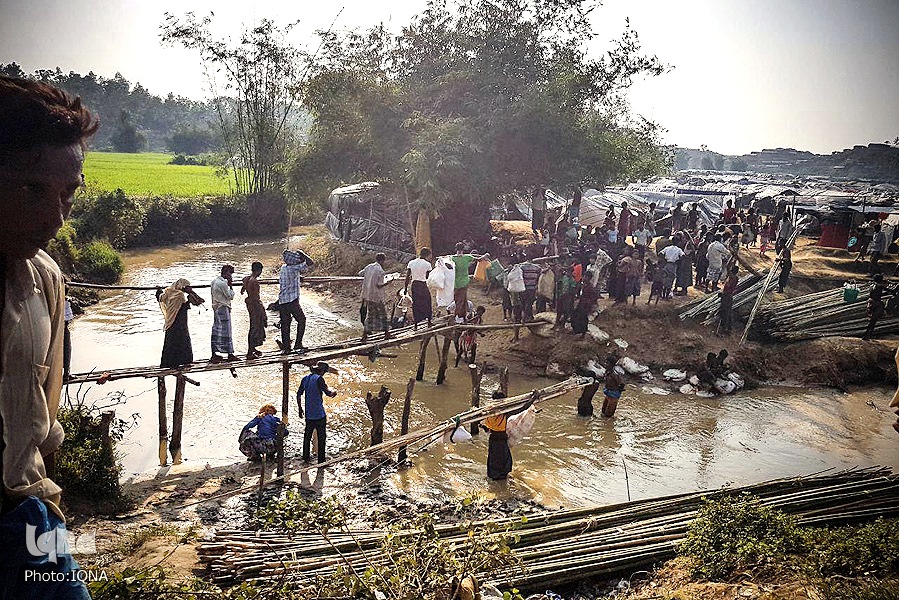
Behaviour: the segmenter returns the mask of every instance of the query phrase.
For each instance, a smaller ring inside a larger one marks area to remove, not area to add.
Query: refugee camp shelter
[[[384,252],[395,257],[399,260],[407,260],[413,256],[414,252],[412,235],[403,224],[403,214],[398,202],[384,194],[381,186],[375,182],[364,182],[337,188],[330,193],[327,204],[328,210],[324,223],[333,237],[347,243],[355,244],[365,250]]]

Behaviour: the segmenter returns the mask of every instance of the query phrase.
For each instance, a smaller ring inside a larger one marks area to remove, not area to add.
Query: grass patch
[[[84,172],[88,188],[101,192],[112,192],[117,189],[121,189],[129,196],[147,197],[154,196],[172,196],[182,198],[190,198],[231,195],[230,179],[220,174],[218,168],[214,166],[169,164],[173,156],[165,153],[128,153],[88,152],[85,159]]]

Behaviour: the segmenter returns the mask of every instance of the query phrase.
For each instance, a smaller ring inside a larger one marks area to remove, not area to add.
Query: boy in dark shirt
[[[733,313],[733,304],[734,294],[737,288],[738,282],[737,274],[738,272],[738,265],[733,265],[730,269],[722,291],[719,293],[720,297],[720,313],[719,332],[724,335],[730,335],[732,331]]]

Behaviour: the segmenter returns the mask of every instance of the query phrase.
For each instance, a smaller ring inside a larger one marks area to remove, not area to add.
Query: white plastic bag
[[[511,293],[520,293],[525,291],[525,287],[523,275],[521,267],[518,265],[514,265],[510,271],[507,278],[507,290]]]
[[[472,440],[472,436],[466,427],[460,425],[455,428],[444,433],[443,438],[444,445],[464,443]]]
[[[428,288],[432,290],[439,290],[443,288],[445,284],[445,270],[441,268],[433,268],[429,273],[426,280]],[[439,267],[441,259],[437,259],[437,266]]]
[[[508,443],[510,447],[518,444],[531,430],[536,420],[536,410],[533,405],[521,413],[511,416],[507,420],[506,432],[508,436]]]

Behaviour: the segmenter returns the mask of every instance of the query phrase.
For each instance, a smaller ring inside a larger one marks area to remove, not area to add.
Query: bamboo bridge
[[[387,336],[383,333],[372,334],[364,341],[360,338],[353,338],[339,342],[311,347],[303,351],[281,352],[267,352],[258,357],[216,362],[198,361],[175,368],[164,368],[155,366],[135,367],[72,374],[65,384],[76,385],[92,382],[100,384],[131,378],[157,378],[159,434],[159,466],[167,466],[169,454],[173,464],[181,464],[181,445],[186,384],[201,385],[189,376],[196,373],[229,370],[237,377],[237,369],[252,368],[281,364],[282,374],[282,423],[277,440],[277,480],[284,477],[283,433],[288,424],[292,392],[289,379],[291,365],[298,364],[310,366],[320,361],[329,361],[355,355],[375,357],[381,356],[384,349],[419,341],[418,366],[415,377],[410,379],[404,408],[401,438],[408,434],[409,406],[415,381],[422,381],[425,372],[428,346],[433,339],[438,359],[436,385],[445,382],[450,347],[462,330],[491,331],[525,327],[544,326],[546,322],[539,321],[517,324],[496,324],[474,325],[447,323],[436,323],[431,327],[416,328],[412,326],[391,330]],[[480,382],[484,370],[476,365],[469,365],[468,369],[472,382],[471,404],[473,409],[479,408]],[[174,376],[176,380],[171,432],[169,432],[166,405],[167,392],[165,376]],[[585,379],[576,385],[568,386],[563,393],[589,385],[593,380]],[[476,430],[476,422],[491,413],[487,413],[471,420],[472,431]],[[400,458],[404,458],[406,445],[401,444]],[[378,446],[373,444],[372,451]]]

